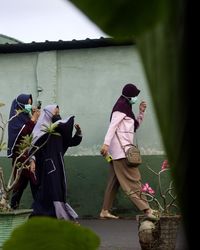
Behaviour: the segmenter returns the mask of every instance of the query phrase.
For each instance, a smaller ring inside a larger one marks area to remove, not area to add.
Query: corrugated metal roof
[[[84,40],[80,40],[64,41],[61,40],[57,41],[34,42],[29,43],[25,43],[9,44],[11,43],[0,44],[0,53],[14,53],[33,52],[42,51],[61,50],[76,49],[91,48],[104,47],[113,46],[117,46],[132,45],[136,43],[133,41],[128,40],[124,41],[120,40],[116,40],[111,38],[104,38],[102,37],[98,39],[90,39],[88,38]]]

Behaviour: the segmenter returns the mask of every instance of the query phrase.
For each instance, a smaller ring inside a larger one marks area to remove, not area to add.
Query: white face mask
[[[135,104],[137,100],[137,96],[133,97],[131,97],[130,101],[129,99],[130,104]]]

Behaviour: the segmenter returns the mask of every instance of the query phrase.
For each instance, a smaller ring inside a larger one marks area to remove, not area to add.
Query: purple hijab
[[[8,157],[12,157],[13,153],[13,149],[15,145],[19,135],[21,131],[26,123],[30,118],[28,113],[22,112],[21,113],[12,119],[8,124],[8,146],[7,155]],[[15,115],[17,110],[22,110],[25,108],[25,104],[28,104],[28,100],[31,99],[31,104],[32,102],[32,95],[30,94],[20,94],[17,98],[13,100],[10,111],[9,118],[9,119]]]
[[[58,107],[58,105],[56,104],[51,104],[53,105],[48,105],[42,110],[37,122],[32,132],[33,138],[33,142],[32,140],[33,146],[39,138],[46,133],[44,129],[46,125],[48,127],[52,122],[53,113],[56,107]]]
[[[139,124],[132,110],[132,106],[129,102],[129,99],[131,99],[131,97],[134,97],[139,95],[140,91],[134,84],[128,83],[130,84],[127,84],[123,87],[122,94],[117,101],[114,106],[111,113],[111,117],[112,117],[113,112],[117,111],[121,112],[125,114],[129,117],[133,119],[134,119],[135,125],[135,132],[138,127]]]
[[[33,140],[32,139],[32,144],[34,145],[38,139],[42,137],[46,132],[45,133],[45,128],[50,126],[50,124],[52,124],[53,111],[54,113],[55,108],[59,108],[60,107],[56,104],[50,104],[52,105],[48,105],[42,110],[37,122],[32,132]],[[62,123],[66,123],[71,117],[71,116],[65,119],[62,119],[55,122],[53,123],[55,124]]]

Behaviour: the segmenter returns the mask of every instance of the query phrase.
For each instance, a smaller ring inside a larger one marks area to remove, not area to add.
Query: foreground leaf
[[[69,0],[79,8],[94,22],[106,33],[112,36],[117,37],[128,37],[137,36],[141,34],[147,30],[151,28],[159,21],[165,17],[166,11],[166,0],[108,0],[98,0],[94,2],[93,0]]]
[[[22,225],[13,231],[11,238],[6,241],[3,246],[3,250],[51,250],[93,250],[98,249],[100,242],[99,237],[91,230],[85,227],[79,226],[67,221],[50,218],[43,217],[39,218],[32,218]]]

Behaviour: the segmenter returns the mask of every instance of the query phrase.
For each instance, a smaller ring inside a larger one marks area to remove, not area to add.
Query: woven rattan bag
[[[121,142],[117,133],[116,134],[116,135],[121,146],[125,154],[126,158],[127,165],[130,167],[137,167],[142,163],[142,159],[139,148],[135,145],[131,144],[130,145],[126,145],[126,146],[130,146],[126,152],[125,149]]]
[[[133,145],[125,152],[126,157],[127,165],[131,167],[137,167],[142,163],[142,159],[139,148],[137,146]]]

